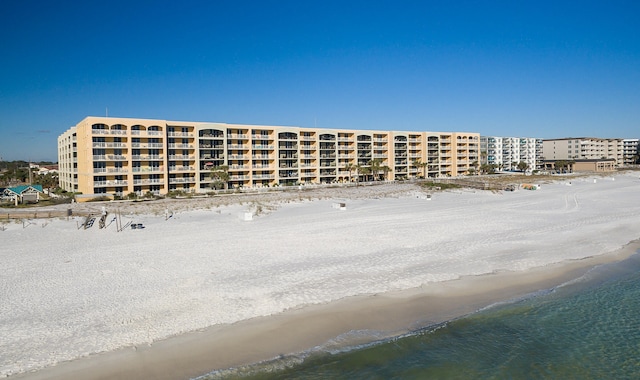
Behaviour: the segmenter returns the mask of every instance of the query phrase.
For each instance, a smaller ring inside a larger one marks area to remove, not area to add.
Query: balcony
[[[195,183],[195,177],[190,177],[184,178],[184,177],[182,178],[170,178],[169,181],[170,184],[185,183]]]
[[[157,155],[133,155],[132,158],[133,161],[148,161],[163,160],[163,156]]]
[[[108,168],[107,171],[109,173],[114,173],[118,174],[119,173],[121,174],[128,173],[128,169],[126,168]]]
[[[274,179],[275,177],[275,175],[273,174],[257,174],[252,176],[253,179]]]
[[[128,181],[124,180],[108,180],[106,181],[94,181],[94,187],[100,187],[119,186],[126,186],[128,185]]]
[[[138,185],[155,184],[163,184],[164,182],[164,180],[162,179],[158,179],[146,178],[144,179],[134,179],[133,182],[134,185]]]
[[[170,155],[169,158],[171,160],[195,160],[195,156],[191,155]]]
[[[167,136],[170,137],[194,137],[194,133],[190,132],[167,132]]]
[[[172,166],[174,167],[169,167],[169,171],[172,172],[177,172],[194,171],[195,169],[195,168],[191,166]]]

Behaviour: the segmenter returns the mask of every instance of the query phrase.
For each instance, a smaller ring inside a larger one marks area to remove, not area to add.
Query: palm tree
[[[480,165],[478,161],[476,160],[471,163],[471,167],[469,170],[470,174],[477,173],[479,174],[479,169]],[[473,168],[473,173],[472,171]]]
[[[370,161],[369,162],[369,167],[374,180],[375,182],[378,178],[380,170],[382,170],[381,159],[374,159]]]
[[[228,171],[228,166],[224,165],[216,166],[211,169],[211,173],[210,177],[213,182],[211,186],[215,189],[218,189],[218,187],[222,187],[223,189],[227,189],[228,183],[230,177]]]
[[[529,168],[529,166],[526,162],[522,161],[520,161],[517,166],[517,167],[519,170],[524,172],[525,171]]]
[[[372,172],[370,167],[358,165],[357,172],[358,170],[358,173],[363,175],[363,180],[366,182],[368,178],[367,178],[370,173]]]
[[[558,172],[563,173],[566,171],[564,170],[569,164],[567,161],[563,160],[558,160],[554,162],[554,167]]]
[[[345,164],[344,169],[348,171],[349,175],[349,182],[350,184],[351,180],[353,170],[356,170],[357,172],[357,165],[355,165],[352,163],[349,162]]]
[[[426,178],[426,173],[425,171],[428,164],[428,163],[423,162],[419,159],[416,159],[412,161],[412,165],[417,168],[421,168],[422,170],[422,178]]]
[[[45,174],[39,174],[36,179],[36,182],[40,184],[45,188],[47,189],[47,194],[50,194],[50,191],[52,187],[57,187],[58,185],[58,177],[55,173],[49,172]]]
[[[386,180],[388,173],[392,171],[392,168],[386,165],[382,165],[384,166],[381,166],[382,172],[383,170],[385,180]]]

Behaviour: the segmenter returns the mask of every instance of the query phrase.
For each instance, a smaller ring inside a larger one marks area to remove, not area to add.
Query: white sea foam
[[[122,222],[142,223],[146,228],[116,232],[115,222],[102,231],[96,225],[85,231],[76,227],[80,219],[54,220],[44,226],[9,223],[0,234],[2,273],[0,277],[0,377],[120,347],[147,344],[162,338],[218,324],[228,323],[352,296],[412,288],[431,283],[503,270],[520,270],[612,252],[640,236],[640,182],[635,175],[618,176],[615,181],[573,181],[573,185],[545,184],[541,190],[501,193],[467,191],[435,193],[430,201],[415,197],[415,189],[400,197],[372,199],[350,199],[341,193],[339,200],[347,204],[346,210],[334,209],[332,199],[287,203],[244,222],[237,215],[248,207],[238,205],[209,210],[182,211],[167,220],[163,214],[123,215]]]

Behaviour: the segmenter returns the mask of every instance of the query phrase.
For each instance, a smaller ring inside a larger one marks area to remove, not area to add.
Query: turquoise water
[[[542,291],[527,299],[501,304],[439,326],[427,328],[406,336],[338,353],[312,353],[303,358],[286,358],[230,373],[211,374],[208,378],[243,379],[640,379],[640,253],[622,262],[598,267],[582,278],[554,289]]]

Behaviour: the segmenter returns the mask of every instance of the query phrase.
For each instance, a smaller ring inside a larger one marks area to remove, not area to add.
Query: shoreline
[[[125,348],[93,355],[65,362],[33,372],[11,375],[12,379],[50,380],[71,378],[88,379],[127,379],[131,378],[188,379],[227,369],[247,366],[328,347],[327,343],[338,337],[347,337],[339,347],[346,348],[397,336],[459,318],[500,302],[505,302],[558,286],[582,276],[595,267],[624,260],[640,250],[640,238],[611,253],[574,260],[570,260],[522,271],[506,271],[474,276],[464,276],[459,279],[432,283],[419,288],[368,295],[351,296],[324,304],[311,305],[269,316],[253,318],[231,324],[214,326],[164,339],[148,345]],[[366,331],[370,333],[357,335],[353,331]]]

